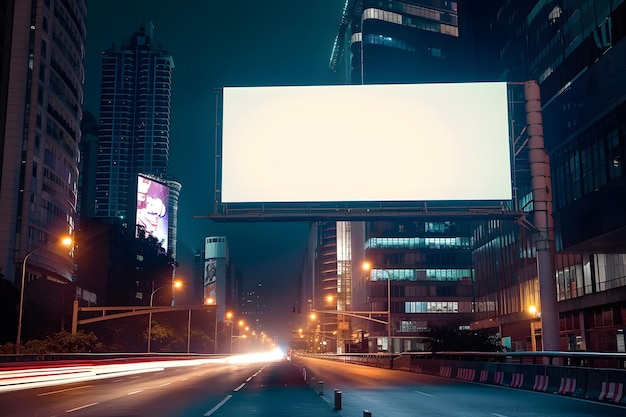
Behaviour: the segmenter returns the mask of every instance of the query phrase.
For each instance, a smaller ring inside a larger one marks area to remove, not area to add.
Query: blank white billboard
[[[223,203],[276,202],[427,201],[478,200],[508,200],[512,198],[506,83],[487,83],[363,85],[276,87],[230,87],[223,90],[222,170],[221,199]]]

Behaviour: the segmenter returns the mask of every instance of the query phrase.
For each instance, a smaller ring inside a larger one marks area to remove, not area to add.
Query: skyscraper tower
[[[154,28],[152,22],[141,22],[137,31],[132,35],[128,44],[118,48],[114,47],[102,53],[102,73],[100,107],[99,149],[95,189],[94,216],[98,218],[133,219],[135,195],[138,172],[161,177],[167,172],[169,156],[169,141],[172,71],[174,67],[173,59],[167,52],[152,44]]]
[[[13,25],[10,64],[8,75],[8,89],[3,91],[7,112],[3,135],[0,217],[0,272],[9,280],[15,282],[19,280],[22,262],[28,253],[40,247],[27,262],[27,276],[31,265],[43,268],[34,275],[51,274],[72,280],[72,260],[68,253],[62,254],[53,248],[62,236],[73,235],[76,212],[80,130],[82,91],[86,9],[84,0],[74,0],[52,5],[40,0],[36,9],[28,2],[15,2],[13,21],[22,23]]]
[[[62,237],[74,234],[77,200],[81,105],[83,93],[86,6],[84,0],[48,1],[4,1],[0,17],[4,34],[0,52],[0,112],[0,144],[1,148],[0,205],[0,276],[18,286],[23,280],[26,288],[31,282],[66,283],[73,281],[73,262],[71,249],[60,247],[58,243]],[[33,291],[26,291],[24,300],[31,301]]]
[[[459,41],[460,35],[458,1],[437,0],[419,1],[414,0],[381,2],[370,0],[346,0],[339,29],[330,60],[330,69],[337,70],[345,69],[345,74],[348,82],[354,84],[400,83],[456,81],[467,81],[472,74],[473,67],[470,49]]]
[[[468,221],[441,219],[435,221],[413,219],[367,222],[358,225],[354,222],[340,234],[340,223],[337,223],[337,240],[349,238],[357,232],[363,235],[364,247],[360,249],[361,255],[350,254],[351,264],[344,260],[345,265],[351,265],[350,277],[351,285],[338,285],[337,302],[348,288],[355,293],[353,303],[375,311],[387,311],[391,323],[386,325],[352,321],[352,334],[370,332],[370,350],[400,351],[422,349],[422,341],[427,333],[438,327],[451,325],[467,327],[471,320],[472,287],[474,272],[471,257],[471,240],[472,230]],[[459,2],[442,0],[414,1],[400,1],[346,0],[330,61],[330,68],[342,74],[348,84],[363,84],[461,82],[473,79],[475,70],[470,52],[471,38],[462,36]],[[359,256],[372,267],[365,278]],[[329,245],[318,245],[318,250],[330,258]],[[337,282],[346,280],[337,271]],[[337,270],[342,262],[337,252]],[[385,146],[381,137],[381,147]]]

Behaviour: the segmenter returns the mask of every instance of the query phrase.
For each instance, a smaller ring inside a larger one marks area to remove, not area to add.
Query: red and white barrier
[[[503,384],[504,376],[504,372],[500,371],[498,371],[494,373],[494,384],[502,385]]]
[[[480,376],[479,378],[479,382],[483,383],[487,381],[488,375],[488,371],[486,370],[481,370]]]
[[[545,375],[536,375],[535,377],[535,381],[533,386],[533,390],[536,391],[546,392],[548,387],[548,385],[549,377]]]
[[[440,373],[439,371],[440,376],[445,377],[451,377],[452,369],[450,366],[440,366]]]
[[[603,381],[600,395],[598,399],[601,400],[608,400],[617,403],[619,403],[622,397],[623,391],[623,383],[616,383],[612,382],[608,383]]]
[[[558,393],[564,395],[573,395],[574,392],[576,388],[576,379],[574,378],[566,378],[562,377],[561,379],[560,386]]]
[[[474,369],[464,368],[459,368],[457,371],[457,379],[465,380],[467,381],[471,381],[474,379],[475,375],[475,371]]]
[[[516,388],[520,388],[522,386],[523,382],[523,374],[519,373],[514,373],[512,376],[510,387]]]

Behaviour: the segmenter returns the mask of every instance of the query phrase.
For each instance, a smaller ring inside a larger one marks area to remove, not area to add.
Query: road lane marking
[[[158,386],[162,387],[165,386],[172,384],[169,382],[165,383],[162,384]]]
[[[72,409],[66,410],[66,413],[70,413],[76,411],[89,407],[99,404],[96,401],[96,403],[92,403],[88,404],[78,407]]]
[[[87,388],[92,387],[92,385],[84,385],[86,386],[82,386],[71,388],[60,390],[43,393],[37,394],[37,396],[45,396],[53,394],[65,392],[75,390]]]
[[[181,378],[181,381],[184,381],[190,379],[187,377],[183,377],[185,378]]]
[[[495,413],[491,413],[493,416],[498,417],[508,417],[505,415]]]
[[[433,395],[420,391],[415,391],[415,392],[420,394],[426,396],[434,398],[437,398],[435,397],[437,396]]]
[[[211,415],[227,402],[231,397],[232,399],[232,395],[229,394],[223,399],[214,407],[206,413],[203,415],[206,417]]]
[[[241,384],[236,388],[233,390],[236,392],[243,388],[244,387],[246,383],[243,383]]]
[[[138,391],[134,391],[127,394],[128,395],[133,395],[141,392],[144,390],[136,390]]]
[[[253,377],[248,377],[246,380],[246,382],[249,382],[252,378]]]

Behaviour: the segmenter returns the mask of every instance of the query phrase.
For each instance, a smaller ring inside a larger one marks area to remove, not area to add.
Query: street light
[[[34,253],[45,247],[40,246],[27,253],[23,259],[22,264],[21,277],[20,298],[18,320],[18,324],[16,342],[16,353],[19,354],[21,347],[21,332],[23,315],[24,293],[25,282],[26,266],[28,258]],[[65,237],[61,240],[61,244],[68,247],[73,243],[72,237]]]
[[[232,319],[233,317],[233,313],[229,311],[229,312],[226,313],[225,318],[225,323],[229,323],[230,327],[230,352],[228,353],[232,354],[233,344],[233,323]]]
[[[389,272],[387,269],[379,269],[386,273],[387,281],[387,311],[386,311],[388,319],[387,323],[388,331],[388,352],[391,353],[392,346],[391,335],[391,305],[390,284],[391,280]],[[362,264],[365,271],[370,271],[372,268],[371,264],[368,261]]]
[[[152,311],[154,294],[160,290],[167,287],[172,285],[166,285],[154,289],[154,281],[152,281],[152,291],[150,297],[150,306],[149,319],[147,341],[147,352],[150,353],[151,351],[151,337],[152,317]],[[183,285],[181,281],[176,281],[172,284],[175,288],[179,288]]]

